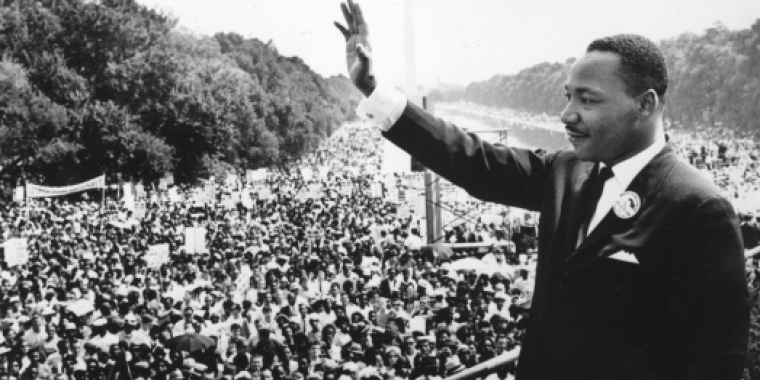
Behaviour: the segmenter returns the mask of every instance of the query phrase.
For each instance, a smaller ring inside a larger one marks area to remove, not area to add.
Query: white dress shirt
[[[589,224],[587,231],[587,237],[592,231],[599,224],[628,187],[633,180],[646,165],[666,146],[664,136],[657,139],[652,145],[635,155],[617,164],[611,168],[614,176],[605,183],[604,188],[597,205],[595,213]],[[604,163],[599,166],[604,166]]]

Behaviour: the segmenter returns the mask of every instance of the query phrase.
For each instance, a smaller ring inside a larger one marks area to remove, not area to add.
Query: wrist
[[[365,97],[370,97],[370,96],[374,91],[377,86],[377,82],[375,77],[373,76],[368,76],[363,82],[363,83],[357,85],[357,88],[362,92]]]

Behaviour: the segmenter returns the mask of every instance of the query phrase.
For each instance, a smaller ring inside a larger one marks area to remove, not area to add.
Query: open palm
[[[337,22],[334,23],[344,36],[346,40],[346,60],[350,78],[356,87],[363,92],[365,96],[369,96],[376,86],[375,79],[372,73],[371,60],[371,49],[368,37],[368,28],[359,5],[350,0],[346,3],[340,4],[346,21],[347,27]]]

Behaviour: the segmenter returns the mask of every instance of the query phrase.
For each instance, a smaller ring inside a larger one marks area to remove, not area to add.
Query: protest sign
[[[143,184],[136,184],[135,186],[135,190],[136,196],[139,200],[139,198],[144,198],[146,197],[146,193],[145,188]]]
[[[169,244],[164,243],[164,244],[153,245],[149,246],[148,252],[146,254],[144,258],[147,264],[149,269],[158,269],[164,264],[168,263],[169,259]]]
[[[249,209],[253,208],[254,203],[252,198],[251,195],[251,191],[248,187],[241,192],[241,196],[240,200],[243,207],[247,209]]]
[[[394,186],[395,187],[390,187],[386,193],[385,200],[386,202],[397,203],[399,202],[399,190]]]
[[[249,183],[260,182],[266,182],[268,177],[268,170],[265,168],[254,170],[246,170],[246,178]]]
[[[304,180],[307,181],[311,180],[313,177],[313,172],[311,168],[301,168],[301,174]]]
[[[223,197],[222,202],[221,202],[223,207],[227,210],[231,210],[235,208],[236,204],[236,203],[232,194],[224,194]]]
[[[26,264],[29,260],[29,254],[27,249],[28,241],[26,238],[13,238],[8,240],[4,243],[5,261],[9,268],[19,265]]]
[[[322,231],[316,228],[312,228],[307,230],[307,238],[312,239],[319,239],[322,235],[323,234]]]
[[[177,188],[175,187],[171,187],[168,192],[169,200],[174,203],[179,202],[180,202],[180,197],[177,191]]]
[[[397,217],[401,219],[408,219],[411,214],[411,210],[409,204],[405,203],[404,203],[400,205],[399,206],[397,210]]]
[[[310,184],[308,187],[307,198],[320,199],[323,197],[323,191],[322,193],[323,188],[321,184]]]
[[[21,186],[17,186],[14,191],[13,196],[13,201],[17,203],[22,203],[24,200],[24,188]]]
[[[372,183],[370,190],[372,199],[373,198],[381,198],[383,193],[382,188],[382,184],[378,182],[374,182],[376,183]]]
[[[426,318],[418,316],[411,319],[409,328],[411,332],[418,331],[424,333],[422,334],[427,334],[427,329],[426,325],[427,321]]]
[[[413,189],[420,190],[424,189],[425,185],[424,180],[424,172],[413,172],[411,173],[405,173],[404,178],[406,181],[406,187]]]
[[[132,196],[123,198],[124,206],[127,210],[134,211],[136,202],[135,201],[134,197],[130,197]]]
[[[216,195],[215,184],[212,176],[212,178],[207,181],[204,182],[205,202],[215,202],[216,200]]]
[[[343,183],[340,188],[340,191],[342,195],[346,196],[350,196],[352,195],[354,190],[352,184],[348,183]]]
[[[123,198],[125,199],[130,198],[134,198],[133,187],[133,183],[131,182],[124,182],[122,186]]]
[[[138,201],[136,202],[135,202],[133,214],[135,219],[140,220],[144,218],[146,213],[146,205],[144,201]]]
[[[206,229],[203,227],[189,227],[185,229],[185,248],[187,253],[192,254],[198,253],[202,253],[206,252]]]

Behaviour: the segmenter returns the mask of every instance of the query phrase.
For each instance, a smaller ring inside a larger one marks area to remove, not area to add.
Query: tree
[[[29,169],[52,165],[71,157],[80,149],[79,145],[68,140],[60,135],[67,123],[66,108],[56,104],[45,96],[36,92],[30,84],[25,70],[19,65],[4,59],[0,63],[0,147],[2,166],[0,173],[10,175],[13,182]]]

